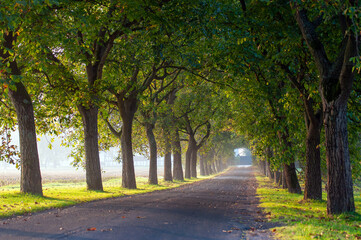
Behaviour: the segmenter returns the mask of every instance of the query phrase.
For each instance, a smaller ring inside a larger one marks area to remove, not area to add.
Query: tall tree
[[[354,1],[337,2],[338,12],[333,12],[334,7],[327,2],[321,2],[328,8],[326,14],[330,18],[326,18],[319,9],[319,17],[314,21],[309,20],[308,8],[307,4],[299,5],[294,3],[293,6],[296,12],[296,20],[304,38],[315,61],[320,77],[319,83],[322,102],[326,144],[326,156],[328,173],[327,188],[327,210],[328,214],[337,214],[345,212],[351,212],[355,211],[352,181],[347,129],[347,104],[352,88],[354,77],[352,57],[356,56],[357,50],[356,32],[351,28],[352,24],[352,19],[344,12],[349,7],[355,7],[357,3]],[[333,26],[339,29],[341,36],[336,38],[327,38],[328,44],[323,43],[324,40],[317,29],[320,28],[322,22],[322,26]],[[334,56],[326,53],[326,48],[332,48],[339,44],[341,44],[338,54]],[[338,18],[339,22],[335,24],[334,18]],[[334,58],[332,61],[330,57]]]
[[[21,171],[20,188],[21,192],[42,195],[42,188],[40,168],[37,146],[33,103],[26,86],[25,77],[21,69],[25,67],[29,67],[20,56],[20,50],[25,43],[24,38],[26,35],[25,30],[34,18],[33,12],[40,11],[48,5],[41,1],[37,3],[28,3],[22,2],[14,4],[12,1],[2,1],[0,4],[0,14],[9,17],[0,19],[1,34],[0,39],[0,54],[2,79],[8,87],[7,91],[16,112],[20,143],[20,155]]]

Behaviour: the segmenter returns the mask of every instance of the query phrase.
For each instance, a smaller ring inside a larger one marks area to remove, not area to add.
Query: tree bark
[[[188,142],[188,147],[186,152],[185,171],[185,178],[190,178],[191,174],[190,173],[191,155],[193,150],[190,148],[192,147]]]
[[[266,161],[260,160],[259,161],[259,167],[261,172],[265,177],[266,175]]]
[[[183,170],[181,156],[181,146],[178,129],[175,129],[174,132],[174,138],[172,142],[173,154],[173,162],[174,166],[173,167],[173,176],[175,180],[179,180],[183,181],[184,179],[183,174]]]
[[[306,167],[305,180],[304,199],[309,199],[322,200],[322,190],[321,167],[321,159],[319,146],[320,144],[320,131],[321,121],[309,121],[309,124],[307,128],[306,147]]]
[[[205,154],[202,154],[201,152],[200,157],[199,163],[200,167],[200,174],[201,176],[205,176],[206,175],[205,170],[205,166],[204,168],[205,162]]]
[[[196,147],[196,143],[194,142],[194,138],[191,137],[191,135],[189,135],[188,144],[188,146],[186,154],[185,174],[185,178],[191,178],[191,174],[192,156]]]
[[[296,168],[294,163],[289,163],[291,164],[284,164],[285,174],[285,179],[287,184],[288,192],[293,193],[302,194],[301,188],[297,177]]]
[[[208,161],[209,160],[205,159],[203,161],[204,172],[205,176],[206,176],[210,175],[208,165]]]
[[[210,164],[208,161],[206,164],[206,167],[208,175],[209,175],[213,174],[212,170],[210,166]]]
[[[218,173],[217,169],[215,165],[215,161],[214,160],[211,164],[211,166],[213,173]]]
[[[282,173],[282,187],[283,189],[287,189],[288,187],[287,188],[286,176],[286,172],[285,168],[283,168]]]
[[[191,177],[193,178],[197,178],[197,160],[198,150],[196,146],[193,149],[193,151],[191,157]]]
[[[149,172],[149,176],[148,180],[149,184],[153,184],[157,185],[158,184],[157,169],[157,145],[153,131],[155,125],[148,123],[145,124],[147,136],[150,152],[150,159]]]
[[[324,110],[327,114],[324,120],[326,139],[326,156],[328,176],[327,185],[328,194],[327,195],[328,202],[327,203],[327,210],[328,214],[337,214],[345,212],[353,212],[355,209],[353,191],[353,186],[348,145],[347,129],[346,104],[342,104],[338,105],[337,102],[329,104],[324,103]]]
[[[223,171],[222,160],[222,158],[220,157],[218,157],[216,162],[218,171],[220,172]]]
[[[271,169],[269,160],[266,160],[266,176],[271,179],[273,179],[273,174]]]
[[[283,164],[285,177],[286,182],[288,190],[288,192],[301,194],[302,192],[296,171],[295,162],[288,163],[290,164],[285,163]],[[288,149],[292,149],[292,144],[289,140],[289,132],[287,126],[284,133],[279,132],[278,137],[279,137],[279,141],[284,144],[284,146]]]
[[[16,111],[19,131],[20,149],[21,172],[20,185],[20,192],[26,193],[42,195],[42,185],[40,167],[37,146],[33,106],[29,95],[25,87],[21,82],[17,82],[15,91],[9,89],[9,94],[11,101],[14,106]]]
[[[123,161],[122,168],[122,187],[130,189],[136,189],[136,182],[135,177],[134,164],[132,144],[132,126],[135,113],[137,109],[137,98],[130,96],[125,99],[119,98],[118,102],[119,106],[120,113],[123,123],[122,127],[121,144]]]
[[[171,141],[170,136],[169,138],[170,132],[166,130],[165,129],[165,134],[164,138],[165,142],[165,147],[164,166],[164,180],[167,181],[173,181],[172,174],[172,166],[171,157],[172,153],[171,148]]]
[[[274,171],[274,182],[278,185],[282,184],[281,183],[281,172],[279,170],[275,170],[277,171]]]
[[[92,190],[103,191],[103,187],[102,183],[100,161],[99,157],[98,138],[98,125],[97,127],[98,119],[98,108],[94,106],[88,108],[84,106],[78,105],[78,109],[82,117],[84,136],[85,159],[86,177],[87,189]]]

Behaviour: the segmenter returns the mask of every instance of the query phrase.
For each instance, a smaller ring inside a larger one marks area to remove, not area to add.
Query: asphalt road
[[[70,239],[85,240],[96,239],[159,240],[163,239],[180,240],[190,239],[201,240],[254,239],[269,239],[271,233],[266,229],[272,226],[264,220],[264,215],[257,206],[259,201],[256,195],[256,182],[251,168],[242,168],[234,167],[225,173],[212,179],[202,181],[174,189],[144,194],[97,201],[62,209],[55,209],[27,216],[20,216],[0,221],[0,239],[8,240],[15,239]]]

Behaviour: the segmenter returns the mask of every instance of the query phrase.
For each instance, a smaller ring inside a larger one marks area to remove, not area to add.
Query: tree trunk
[[[285,163],[283,164],[285,177],[286,182],[288,190],[288,192],[301,194],[302,192],[296,171],[295,163],[291,162],[290,164]],[[283,143],[286,147],[288,149],[292,149],[292,144],[289,140],[289,133],[288,128],[285,128],[285,132],[281,133],[280,131],[278,135],[280,143]]]
[[[286,176],[286,172],[285,168],[283,168],[282,173],[282,187],[283,189],[287,189],[288,187],[287,188]]]
[[[165,135],[164,137],[165,143],[165,147],[164,166],[164,180],[167,181],[173,181],[172,174],[172,170],[171,153],[172,155],[171,148],[171,141],[169,135],[170,135],[169,131],[165,131]]]
[[[186,153],[185,171],[185,178],[190,178],[191,174],[190,171],[191,171],[190,167],[191,163],[191,159],[192,151],[194,151],[190,148],[192,148],[191,144],[188,143],[188,147]]]
[[[192,135],[189,135],[188,146],[186,154],[185,174],[185,178],[191,178],[191,173],[192,157],[195,147],[196,149],[196,144],[191,136]]]
[[[19,131],[20,150],[21,158],[20,156],[21,166],[20,192],[26,193],[42,195],[42,185],[40,168],[37,145],[34,116],[33,106],[29,95],[25,87],[21,82],[17,82],[15,91],[9,89],[9,96],[13,105],[14,105],[16,112]],[[20,75],[20,72],[15,75]]]
[[[208,161],[206,158],[203,160],[203,164],[204,172],[205,176],[206,176],[210,175],[208,165]]]
[[[223,169],[223,164],[222,159],[220,156],[218,159],[218,169],[220,172],[223,171],[224,167]]]
[[[266,161],[259,160],[258,163],[259,161],[259,168],[261,172],[265,177],[266,175]]]
[[[132,144],[132,125],[135,113],[137,109],[137,101],[136,97],[130,97],[126,99],[119,99],[119,108],[123,123],[122,128],[121,142],[122,156],[123,157],[122,162],[122,187],[130,189],[136,189],[136,181],[135,177],[134,164]]]
[[[149,176],[148,180],[149,184],[153,184],[157,185],[158,184],[157,169],[157,145],[153,131],[154,127],[154,124],[147,123],[145,124],[147,136],[150,152],[150,159],[149,172]]]
[[[78,109],[82,117],[84,136],[85,161],[87,190],[92,190],[103,191],[103,187],[102,183],[100,161],[99,157],[98,138],[98,125],[97,127],[98,119],[98,108],[94,106],[89,108],[78,104]]]
[[[332,103],[324,103],[324,114],[325,118],[324,120],[326,139],[326,155],[328,176],[327,185],[328,194],[327,195],[328,202],[327,203],[327,210],[328,214],[338,214],[344,212],[351,212],[355,211],[353,191],[353,186],[348,145],[347,124],[347,116],[346,118],[347,108],[346,104],[341,105],[336,102]]]
[[[193,149],[193,151],[191,157],[191,177],[193,178],[197,178],[197,157],[198,151],[196,145]]]
[[[281,183],[281,172],[279,170],[275,170],[277,171],[274,171],[274,182],[278,185],[282,184]]]
[[[221,158],[219,158],[219,170],[222,171],[226,168],[225,167],[223,163],[223,159]]]
[[[207,166],[209,174],[211,175],[215,173],[212,167],[212,162],[208,162]]]
[[[296,171],[296,168],[294,163],[290,163],[292,164],[284,164],[285,174],[285,179],[287,184],[288,192],[302,194],[301,188],[299,183]]]
[[[268,178],[273,179],[273,174],[271,170],[269,161],[267,159],[266,161],[266,175]]]
[[[309,199],[322,200],[322,190],[321,167],[321,161],[319,145],[320,145],[320,122],[310,122],[307,128],[306,147],[306,167],[305,180],[304,199]]]
[[[211,165],[213,173],[218,173],[215,163],[215,161],[213,161]]]
[[[200,154],[200,158],[199,162],[200,168],[200,174],[201,176],[205,176],[206,175],[205,170],[205,166],[204,168],[205,162],[205,156],[204,154]]]
[[[179,180],[183,181],[184,180],[183,176],[183,172],[181,156],[181,146],[180,142],[178,129],[177,128],[174,132],[174,139],[172,143],[173,157],[173,176],[175,180]]]

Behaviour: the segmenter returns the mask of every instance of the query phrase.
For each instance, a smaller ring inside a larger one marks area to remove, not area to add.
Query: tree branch
[[[305,9],[300,9],[295,3],[292,7],[296,9],[296,20],[302,33],[302,35],[306,42],[315,60],[321,76],[329,74],[327,72],[331,65],[323,45],[320,40],[316,31],[316,27],[308,18],[307,13]]]

